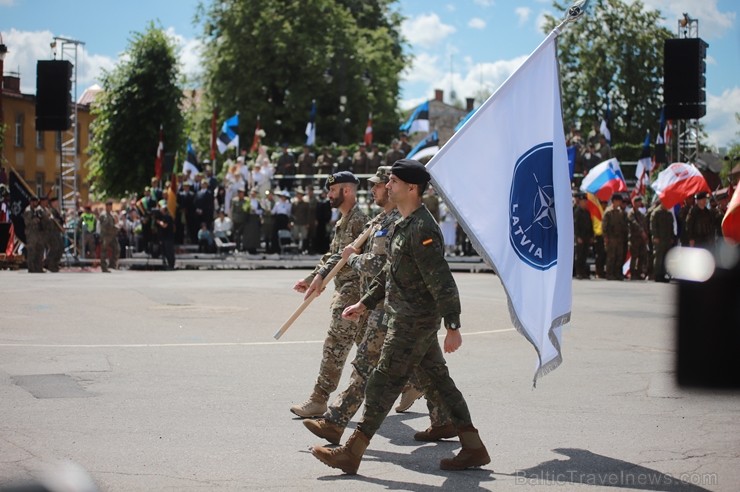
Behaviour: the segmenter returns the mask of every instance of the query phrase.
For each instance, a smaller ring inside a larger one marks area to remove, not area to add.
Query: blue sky
[[[435,88],[444,89],[446,99],[453,88],[458,98],[474,97],[479,91],[492,93],[545,37],[540,28],[543,14],[552,10],[550,0],[460,0],[456,1],[418,0],[402,0],[396,5],[407,18],[402,31],[410,43],[409,50],[416,62],[403,75],[400,106],[407,108],[433,96]],[[192,21],[198,0],[129,0],[124,2],[99,0],[0,0],[0,32],[10,52],[6,58],[5,71],[20,71],[23,92],[35,92],[35,60],[52,58],[49,44],[54,36],[70,37],[86,43],[78,58],[79,92],[96,81],[103,69],[111,69],[127,46],[132,32],[143,31],[149,21],[156,20],[176,39],[181,48],[181,60],[186,73],[197,73],[199,63],[199,31]],[[644,0],[645,5],[663,12],[666,27],[675,32],[678,19],[684,11],[699,20],[699,34],[709,45],[707,61],[707,116],[702,120],[708,131],[710,144],[723,147],[740,138],[733,113],[740,112],[740,37],[736,2],[729,0]]]

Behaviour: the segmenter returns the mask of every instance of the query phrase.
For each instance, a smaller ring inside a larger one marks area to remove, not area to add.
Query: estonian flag
[[[420,160],[425,157],[432,156],[436,154],[439,150],[439,141],[438,132],[435,130],[413,148],[405,158]]]
[[[219,152],[223,154],[229,147],[239,147],[239,137],[238,133],[239,119],[238,113],[227,120],[223,124],[221,133],[218,138],[217,143]]]
[[[570,320],[572,297],[573,245],[574,241],[571,189],[562,118],[558,68],[555,40],[558,33],[554,30],[530,56],[452,137],[427,165],[435,188],[452,211],[477,250],[495,270],[507,293],[512,324],[536,349],[538,359],[535,379],[556,368],[561,362],[561,329]]]
[[[429,132],[429,102],[427,101],[415,108],[415,109],[407,121],[399,127],[400,131],[410,134],[417,132]]]
[[[197,155],[190,139],[188,139],[187,144],[187,155],[186,160],[183,165],[183,172],[190,171],[191,176],[194,176],[200,173],[200,167],[198,162]]]
[[[316,122],[315,124],[316,116],[316,103],[313,99],[309,119],[306,127],[305,134],[307,138],[306,141],[306,145],[314,145],[316,136]]]

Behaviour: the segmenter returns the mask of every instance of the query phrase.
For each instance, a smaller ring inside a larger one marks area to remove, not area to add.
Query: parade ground
[[[536,351],[510,323],[505,294],[498,278],[490,273],[454,273],[461,293],[463,347],[447,357],[452,376],[467,399],[474,420],[493,460],[489,466],[462,472],[439,471],[439,460],[459,451],[458,439],[435,443],[416,443],[412,434],[429,426],[425,400],[418,400],[406,414],[391,412],[370,445],[356,477],[324,466],[311,455],[308,447],[322,441],[308,432],[288,407],[309,397],[318,369],[329,313],[330,288],[312,304],[279,341],[272,336],[303,300],[291,286],[309,270],[258,270],[94,271],[68,270],[58,274],[29,274],[24,271],[0,271],[0,490],[59,472],[62,462],[87,474],[102,491],[167,490],[412,490],[585,490],[736,491],[740,480],[740,393],[686,390],[675,384],[675,283],[575,281],[571,324],[563,333],[563,364],[532,387]],[[358,414],[342,439],[347,439],[359,418]],[[350,371],[346,370],[339,388],[344,388]]]

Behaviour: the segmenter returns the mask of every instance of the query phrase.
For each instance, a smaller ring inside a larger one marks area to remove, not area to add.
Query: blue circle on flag
[[[519,258],[531,267],[544,271],[557,264],[558,246],[557,224],[555,210],[553,179],[553,142],[546,142],[533,147],[521,155],[517,161],[513,173],[511,187],[509,209],[509,237],[511,245]]]

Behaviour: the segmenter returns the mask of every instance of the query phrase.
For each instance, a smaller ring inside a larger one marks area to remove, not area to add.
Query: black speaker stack
[[[35,125],[37,131],[64,131],[69,129],[71,125],[71,79],[73,66],[69,61],[61,60],[39,60],[37,65],[36,106]]]
[[[664,97],[665,115],[667,119],[698,119],[706,115],[706,94],[705,90],[706,82],[706,64],[705,60],[708,44],[699,38],[678,38],[666,40],[664,44]]]

